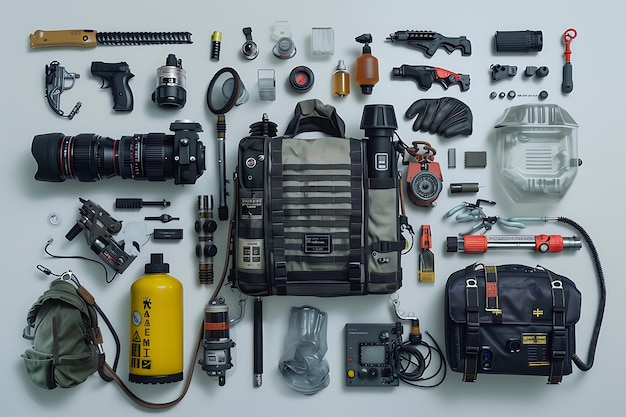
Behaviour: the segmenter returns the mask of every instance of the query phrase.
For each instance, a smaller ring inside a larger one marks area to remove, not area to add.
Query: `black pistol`
[[[103,82],[101,88],[111,88],[114,102],[113,111],[129,112],[133,110],[133,95],[128,83],[130,78],[134,77],[130,70],[129,65],[125,62],[111,63],[107,63],[99,61],[94,61],[91,65],[91,71],[92,75],[102,78]]]
[[[415,30],[408,30],[404,31],[398,31],[389,35],[386,39],[392,42],[398,42],[405,43],[410,46],[423,50],[428,57],[432,57],[439,48],[445,49],[448,53],[452,53],[456,49],[460,49],[463,56],[467,56],[471,55],[471,42],[465,36],[455,37],[447,37],[433,31]]]

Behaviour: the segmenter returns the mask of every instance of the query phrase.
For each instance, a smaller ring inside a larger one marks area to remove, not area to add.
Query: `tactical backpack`
[[[346,138],[344,121],[337,115],[334,107],[315,100],[306,100],[297,104],[294,115],[283,136],[276,136],[252,124],[250,135],[240,140],[238,151],[238,162],[235,174],[235,197],[231,283],[244,293],[257,296],[282,295],[338,296],[393,293],[402,285],[401,254],[406,244],[401,233],[406,224],[406,217],[401,212],[399,175],[397,169],[397,156],[392,139],[397,126],[393,107],[389,105],[365,105],[361,125],[367,139]],[[294,137],[303,132],[321,132],[327,136],[311,138]]]
[[[27,326],[24,330],[24,337],[33,341],[33,347],[22,353],[28,376],[38,386],[48,389],[73,387],[83,382],[92,374],[102,368],[104,361],[104,355],[98,347],[102,342],[96,309],[81,296],[74,285],[60,278],[51,283],[50,289],[38,298],[27,314]],[[92,298],[85,290],[80,293],[85,294],[87,299]]]

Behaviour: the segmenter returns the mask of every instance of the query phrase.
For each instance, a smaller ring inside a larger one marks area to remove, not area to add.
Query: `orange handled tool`
[[[418,260],[418,274],[420,282],[434,282],[434,253],[430,250],[432,247],[432,239],[430,225],[421,225],[420,252]]]
[[[565,249],[581,249],[582,246],[580,238],[576,236],[569,237],[565,237],[558,235],[548,235],[542,234],[537,236],[525,235],[499,235],[495,236],[479,235],[466,235],[447,238],[447,252],[483,253],[490,249],[529,249],[539,253],[556,252],[561,252]]]

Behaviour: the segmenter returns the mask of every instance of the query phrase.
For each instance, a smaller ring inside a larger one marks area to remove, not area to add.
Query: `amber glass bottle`
[[[350,94],[350,75],[346,68],[345,64],[343,60],[339,60],[335,71],[332,78],[333,82],[333,94],[338,95],[336,96],[344,97]]]

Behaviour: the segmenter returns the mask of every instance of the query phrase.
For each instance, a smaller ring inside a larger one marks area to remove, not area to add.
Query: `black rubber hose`
[[[572,354],[572,360],[581,371],[589,371],[593,365],[598,340],[605,309],[606,299],[606,287],[604,274],[597,250],[589,234],[576,222],[566,217],[558,217],[557,221],[567,224],[577,230],[581,235],[588,246],[592,256],[598,280],[599,288],[600,292],[599,297],[599,302],[596,319],[589,347],[587,362],[583,362],[577,354]]]

